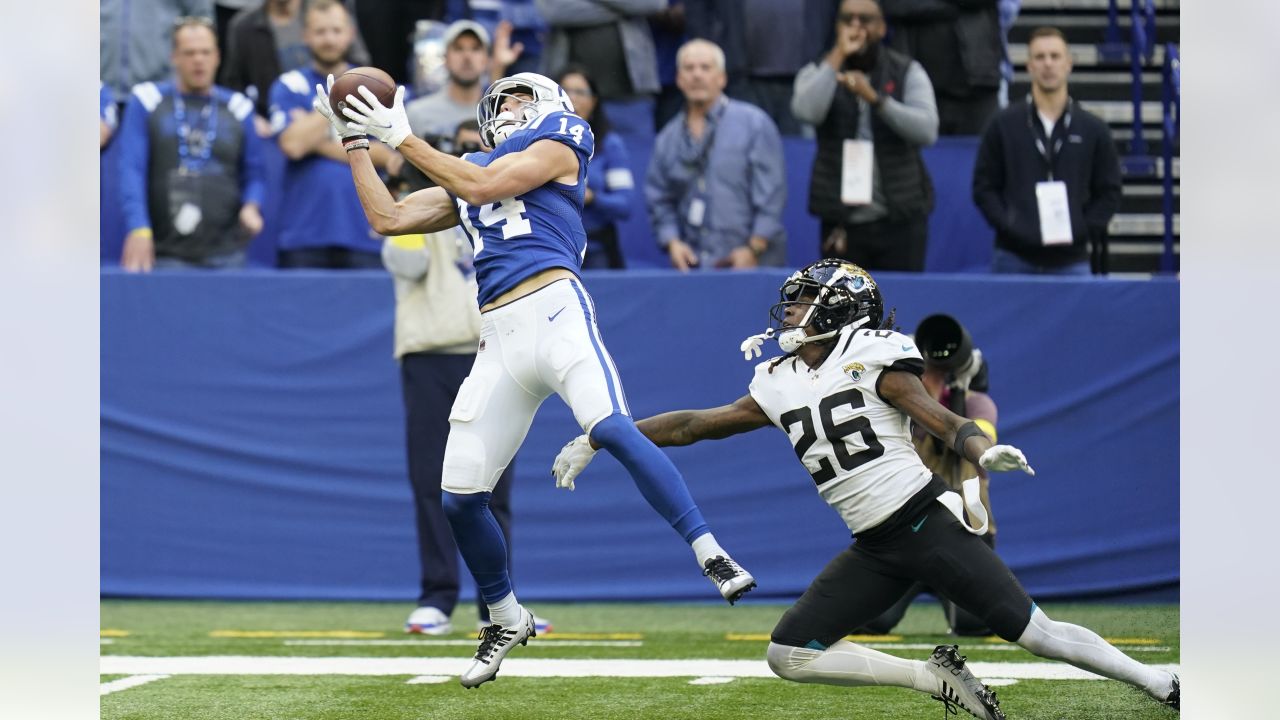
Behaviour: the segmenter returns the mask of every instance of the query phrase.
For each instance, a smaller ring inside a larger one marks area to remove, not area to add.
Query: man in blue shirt
[[[351,157],[350,169],[368,218],[378,231],[390,235],[440,231],[461,223],[473,246],[482,322],[476,361],[453,404],[443,466],[443,504],[457,543],[488,607],[493,624],[483,630],[474,663],[460,676],[464,687],[473,688],[495,677],[500,663],[513,647],[535,636],[533,615],[519,604],[511,587],[504,538],[488,506],[494,485],[520,445],[542,401],[555,392],[565,399],[590,441],[609,450],[627,469],[648,502],[691,545],[701,569],[731,604],[754,585],[754,580],[718,545],[672,461],[635,429],[615,366],[601,339],[592,302],[577,275],[587,243],[581,220],[587,169],[594,147],[594,136],[561,87],[542,75],[522,73],[495,81],[479,103],[482,141],[494,150],[457,158],[438,151],[411,133],[400,87],[391,108],[385,108],[367,88],[360,88],[363,99],[346,95],[348,123],[333,120]],[[388,143],[438,184],[396,201],[381,182],[366,151],[370,144],[364,132]],[[332,117],[327,91],[317,85],[316,110]]]
[[[154,267],[236,267],[244,265],[244,247],[263,227],[260,209],[265,189],[260,144],[252,124],[252,103],[244,96],[213,84],[219,58],[212,22],[204,18],[190,18],[178,26],[172,33],[174,80],[155,83],[146,81],[134,87],[118,133],[121,169],[120,194],[128,233],[122,251],[122,266],[129,271],[149,271]]]
[[[785,172],[780,135],[772,120],[756,106],[727,98],[723,93],[727,81],[722,50],[712,42],[700,39],[687,42],[677,54],[677,83],[686,98],[685,110],[672,119],[657,135],[644,189],[657,241],[669,254],[672,265],[683,272],[693,268],[751,268],[759,265],[780,266],[786,263],[785,233],[781,220],[785,199]]]
[[[271,87],[271,126],[280,148],[290,161],[286,168],[279,214],[278,265],[283,268],[381,268],[382,236],[372,230],[365,219],[360,204],[347,179],[347,158],[327,120],[312,109],[312,88],[330,74],[339,75],[348,69],[347,55],[354,38],[354,28],[345,6],[335,0],[315,0],[307,5],[304,18],[304,39],[312,55],[312,66],[284,73]],[[378,167],[396,166],[400,158],[380,144],[370,149]]]

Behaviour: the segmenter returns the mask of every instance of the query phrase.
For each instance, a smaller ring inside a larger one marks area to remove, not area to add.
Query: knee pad
[[[766,659],[770,668],[778,677],[797,682],[807,682],[803,669],[822,652],[818,650],[770,642],[766,654]]]
[[[462,430],[455,424],[451,430],[446,446],[442,468],[441,489],[449,492],[461,494],[470,494],[493,489],[486,483],[485,472],[486,459],[484,441],[471,431]]]

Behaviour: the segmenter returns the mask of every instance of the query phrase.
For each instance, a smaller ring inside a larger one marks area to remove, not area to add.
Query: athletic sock
[[[707,561],[718,556],[729,558],[729,555],[719,544],[712,533],[707,532],[693,539],[691,545],[700,567],[704,567]]]
[[[496,602],[488,603],[490,619],[494,624],[503,627],[511,627],[517,624],[521,618],[521,608],[513,592],[508,594]]]
[[[931,694],[941,693],[941,681],[928,671],[926,662],[902,659],[843,639],[824,649],[799,647],[770,643],[766,657],[772,670],[782,678],[804,683],[816,683],[844,686],[892,686],[908,688]]]
[[[505,539],[500,526],[489,507],[491,492],[465,494],[442,491],[442,502],[457,546],[476,583],[482,599],[491,605],[513,594],[507,567],[507,551]],[[518,621],[518,614],[511,622]]]
[[[709,528],[692,498],[679,471],[665,454],[636,428],[631,417],[618,413],[601,420],[593,428],[589,436],[599,445],[610,452],[627,470],[646,501],[689,543],[708,532]]]
[[[1029,624],[1016,643],[1038,656],[1063,661],[1085,670],[1141,688],[1153,697],[1163,700],[1172,689],[1172,674],[1145,665],[1127,656],[1089,629],[1073,624],[1055,621],[1047,617],[1040,608],[1035,607]]]

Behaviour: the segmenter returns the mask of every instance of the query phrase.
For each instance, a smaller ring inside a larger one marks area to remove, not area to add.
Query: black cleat
[[[1166,698],[1161,703],[1177,711],[1180,712],[1180,679],[1176,673],[1172,673],[1172,689]]]
[[[928,670],[941,680],[941,694],[931,696],[944,704],[944,715],[958,715],[957,707],[982,720],[1007,720],[1000,707],[995,692],[978,680],[966,666],[966,657],[959,654],[956,645],[938,645],[927,662]]]

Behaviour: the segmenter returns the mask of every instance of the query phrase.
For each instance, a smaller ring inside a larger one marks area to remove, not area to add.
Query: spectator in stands
[[[438,635],[452,632],[450,618],[456,606],[459,590],[458,551],[442,506],[441,477],[450,410],[476,356],[480,324],[476,286],[469,242],[459,226],[433,234],[388,237],[382,248],[382,261],[394,280],[396,303],[394,330],[395,356],[399,362],[404,407],[408,471],[414,498],[420,566],[420,591],[416,608],[406,621],[405,632]],[[496,485],[490,505],[511,549],[510,496],[514,463],[507,466]],[[480,139],[476,119],[470,118],[459,125],[449,144],[459,156],[469,147],[479,149]],[[477,597],[481,620],[488,620],[488,606]]]
[[[444,64],[448,77],[445,86],[434,93],[410,101],[405,107],[413,134],[424,138],[451,137],[462,121],[476,118],[476,109],[485,88],[489,62],[490,36],[483,26],[471,20],[458,20],[449,25],[444,36],[445,46]]]
[[[118,123],[116,103],[109,86],[104,83],[100,82],[100,150],[105,148],[116,128]]]
[[[147,272],[154,268],[175,267],[229,268],[244,265],[246,243],[261,230],[264,183],[260,143],[252,122],[252,103],[245,96],[213,84],[219,59],[212,20],[201,17],[181,18],[171,35],[173,80],[156,83],[144,81],[134,88],[119,130],[122,208],[128,230],[120,259],[125,270]]]
[[[693,268],[751,268],[759,265],[782,266],[786,261],[785,233],[781,220],[786,188],[781,139],[772,121],[756,106],[727,98],[723,93],[726,82],[723,51],[711,42],[699,39],[686,42],[677,54],[677,82],[686,99],[685,109],[668,123],[657,136],[646,180],[645,191],[656,239],[670,257],[672,265],[683,272]]]
[[[494,40],[492,78],[496,79],[521,72],[540,72],[543,47],[548,28],[546,22],[539,13],[534,0],[485,0],[485,2],[470,2],[471,18],[480,23]]]
[[[175,22],[181,17],[200,17],[212,20],[214,12],[213,0],[100,0],[100,77],[109,87],[117,99],[127,98],[133,87],[142,82],[160,82],[168,80],[171,72],[170,57],[164,49],[170,44]]]
[[[254,100],[257,113],[263,120],[263,135],[269,134],[269,125],[264,122],[269,113],[269,90],[273,82],[283,73],[310,65],[312,57],[303,37],[303,11],[308,0],[265,0],[236,14],[231,20],[228,28],[227,55],[222,65],[219,77],[221,84],[244,93]],[[369,56],[357,31],[346,59],[353,65],[369,64]]]
[[[1003,50],[997,0],[879,0],[892,27],[891,44],[897,50],[916,59],[925,69],[934,87],[940,122],[940,135],[979,135],[998,108],[998,93],[1001,79],[1000,66]]]
[[[634,183],[627,146],[620,136],[612,132],[604,109],[598,105],[596,82],[585,68],[570,65],[555,80],[569,96],[578,115],[588,121],[595,141],[595,151],[588,168],[582,220],[587,237],[586,253],[582,265],[584,269],[624,269],[625,263],[619,241],[617,222],[629,218],[634,197]]]
[[[590,68],[599,86],[599,96],[615,125],[615,129],[627,138],[647,140],[653,136],[654,95],[660,91],[654,43],[647,17],[666,8],[667,0],[537,0],[537,8],[550,27],[550,33],[543,49],[543,74],[554,78],[569,64]]]
[[[809,190],[809,212],[821,220],[822,255],[847,259],[869,270],[923,271],[928,232],[928,217],[934,203],[933,186],[919,149],[937,140],[938,120],[932,85],[921,64],[881,43],[887,26],[875,0],[845,0],[840,4],[834,43],[822,60],[807,65],[796,77],[792,108],[796,117],[817,127],[817,146]]]
[[[1122,191],[1120,165],[1107,123],[1079,106],[1069,95],[1068,84],[1072,63],[1065,37],[1057,28],[1039,28],[1029,37],[1027,69],[1031,79],[1031,95],[999,112],[984,132],[974,168],[972,197],[986,219],[996,232],[993,268],[996,273],[1017,273],[1085,275],[1090,273],[1090,243],[1101,244],[1105,239],[1108,223],[1117,209]]]
[[[339,75],[349,67],[346,56],[355,35],[346,6],[335,0],[311,0],[304,15],[304,39],[313,59],[309,66],[282,74],[271,87],[271,128],[283,153],[288,157],[279,214],[278,265],[285,268],[381,268],[380,248],[383,239],[370,228],[356,194],[348,179],[347,158],[327,119],[312,108],[316,84],[326,84],[328,74]],[[369,149],[375,164],[395,174],[403,160],[383,144],[373,143]]]

